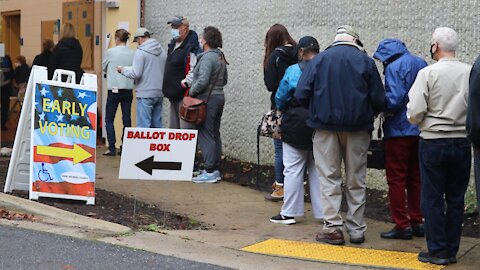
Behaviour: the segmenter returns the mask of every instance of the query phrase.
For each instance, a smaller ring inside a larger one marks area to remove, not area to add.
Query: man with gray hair
[[[358,44],[359,36],[352,26],[346,25],[338,28],[335,42],[323,52],[316,56],[305,68],[298,82],[294,98],[304,106],[309,108],[309,118],[306,124],[315,130],[313,141],[313,150],[316,168],[320,176],[321,196],[321,202],[324,218],[324,229],[316,235],[316,241],[332,244],[340,245],[345,243],[342,229],[344,224],[342,217],[339,213],[342,200],[342,158],[345,165],[345,182],[348,210],[345,224],[351,243],[359,244],[364,242],[364,236],[367,226],[364,219],[364,215],[366,196],[365,187],[367,156],[371,133],[373,129],[374,116],[379,114],[383,109],[385,98],[385,93],[381,79],[374,60],[370,58]]]
[[[419,261],[442,265],[456,262],[456,255],[459,249],[462,226],[464,206],[464,197],[470,177],[471,157],[471,149],[470,144],[466,137],[466,128],[467,104],[471,66],[461,62],[454,56],[459,42],[458,34],[452,28],[442,27],[436,29],[432,36],[431,47],[430,51],[432,59],[438,62],[419,71],[415,81],[409,92],[409,102],[407,106],[407,117],[412,124],[418,124],[420,129],[419,157],[421,180],[421,206],[425,219],[425,228],[428,251],[419,253],[418,257]]]

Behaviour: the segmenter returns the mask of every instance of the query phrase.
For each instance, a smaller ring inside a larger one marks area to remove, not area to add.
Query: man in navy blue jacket
[[[420,209],[420,174],[418,154],[419,136],[420,132],[417,125],[410,124],[406,115],[408,99],[408,93],[416,78],[418,71],[428,65],[424,60],[410,53],[403,42],[397,39],[383,39],[372,57],[382,62],[384,66],[386,98],[385,119],[383,127],[384,135],[386,176],[389,189],[390,210],[395,226],[391,231],[381,233],[381,238],[394,239],[412,239],[412,235],[419,237],[424,237],[423,216]]]
[[[367,228],[364,218],[366,196],[365,189],[367,154],[375,115],[379,114],[383,110],[385,99],[385,94],[382,82],[374,61],[366,54],[359,41],[359,36],[353,27],[347,25],[338,28],[334,43],[323,52],[315,57],[301,75],[294,97],[302,104],[309,107],[309,117],[307,124],[315,130],[313,144],[316,167],[321,178],[322,202],[325,223],[322,231],[316,235],[316,240],[325,243],[341,245],[345,242],[342,230],[344,223],[339,211],[342,199],[342,181],[341,164],[343,159],[345,164],[346,188],[348,210],[345,224],[351,243],[359,244],[364,242],[364,234]]]

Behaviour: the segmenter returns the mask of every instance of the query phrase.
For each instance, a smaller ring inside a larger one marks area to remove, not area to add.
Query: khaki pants
[[[313,144],[313,148],[316,168],[320,176],[321,196],[325,225],[323,230],[330,232],[343,225],[343,220],[339,212],[342,199],[342,177],[341,164],[343,159],[345,166],[345,190],[348,209],[345,225],[348,232],[351,238],[359,238],[363,236],[367,226],[364,220],[364,215],[366,196],[366,186],[365,181],[366,175],[367,153],[370,140],[370,133],[366,131],[356,132],[337,132],[322,130],[316,130],[314,135]]]

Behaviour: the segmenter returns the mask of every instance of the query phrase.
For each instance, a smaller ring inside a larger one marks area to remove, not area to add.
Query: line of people
[[[315,237],[317,241],[337,245],[345,244],[344,231],[349,235],[351,244],[364,243],[367,226],[365,218],[367,155],[375,118],[380,115],[383,120],[387,184],[389,188],[390,211],[395,225],[390,231],[381,233],[381,238],[406,240],[426,235],[428,251],[417,254],[420,261],[443,265],[455,263],[461,237],[465,194],[469,180],[471,161],[471,139],[477,158],[480,138],[480,119],[477,115],[479,110],[480,72],[455,58],[455,52],[459,43],[459,36],[452,28],[438,27],[432,35],[430,54],[437,63],[428,66],[424,59],[410,53],[404,42],[397,39],[383,39],[371,59],[366,53],[358,33],[351,25],[338,27],[333,43],[320,54],[318,40],[310,36],[303,37],[296,43],[283,25],[276,24],[269,29],[265,38],[264,77],[266,87],[271,93],[271,106],[282,112],[282,140],[274,140],[275,152],[275,180],[272,193],[265,198],[271,200],[284,199],[280,214],[271,217],[270,222],[281,224],[296,224],[295,217],[304,216],[304,179],[308,178],[314,218],[324,221],[323,227]],[[345,221],[339,213],[343,193],[346,193],[347,213]],[[385,80],[383,84],[374,59],[383,63]]]
[[[136,30],[133,41],[139,43],[135,52],[126,47],[126,43],[130,35],[126,30],[120,29],[115,32],[115,47],[108,49],[103,59],[102,69],[107,75],[108,97],[107,95],[106,122],[107,136],[109,147],[104,156],[116,156],[114,123],[115,114],[120,104],[122,108],[123,127],[131,127],[131,106],[133,99],[132,90],[135,86],[136,106],[136,119],[137,127],[146,128],[163,128],[162,120],[163,98],[168,98],[170,105],[169,123],[171,128],[177,128],[198,129],[198,142],[203,158],[204,169],[196,168],[194,174],[193,183],[212,183],[221,179],[220,169],[222,146],[220,132],[220,126],[225,100],[223,88],[228,82],[227,62],[221,49],[223,45],[222,35],[217,27],[209,26],[204,28],[200,38],[194,31],[190,30],[188,20],[182,16],[176,16],[167,22],[171,27],[172,39],[166,52],[159,42],[152,37],[152,32],[146,28],[140,28]],[[183,97],[188,95],[207,101],[206,120],[202,125],[197,126],[182,120],[179,115]]]

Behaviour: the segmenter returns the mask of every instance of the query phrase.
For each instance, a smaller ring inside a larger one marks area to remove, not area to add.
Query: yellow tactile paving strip
[[[428,270],[439,270],[445,267],[419,262],[416,253],[398,252],[392,251],[378,250],[341,246],[337,246],[326,244],[313,243],[275,239],[270,239],[241,249],[248,252],[302,259],[313,260],[332,263],[367,266],[382,268],[401,269]]]

